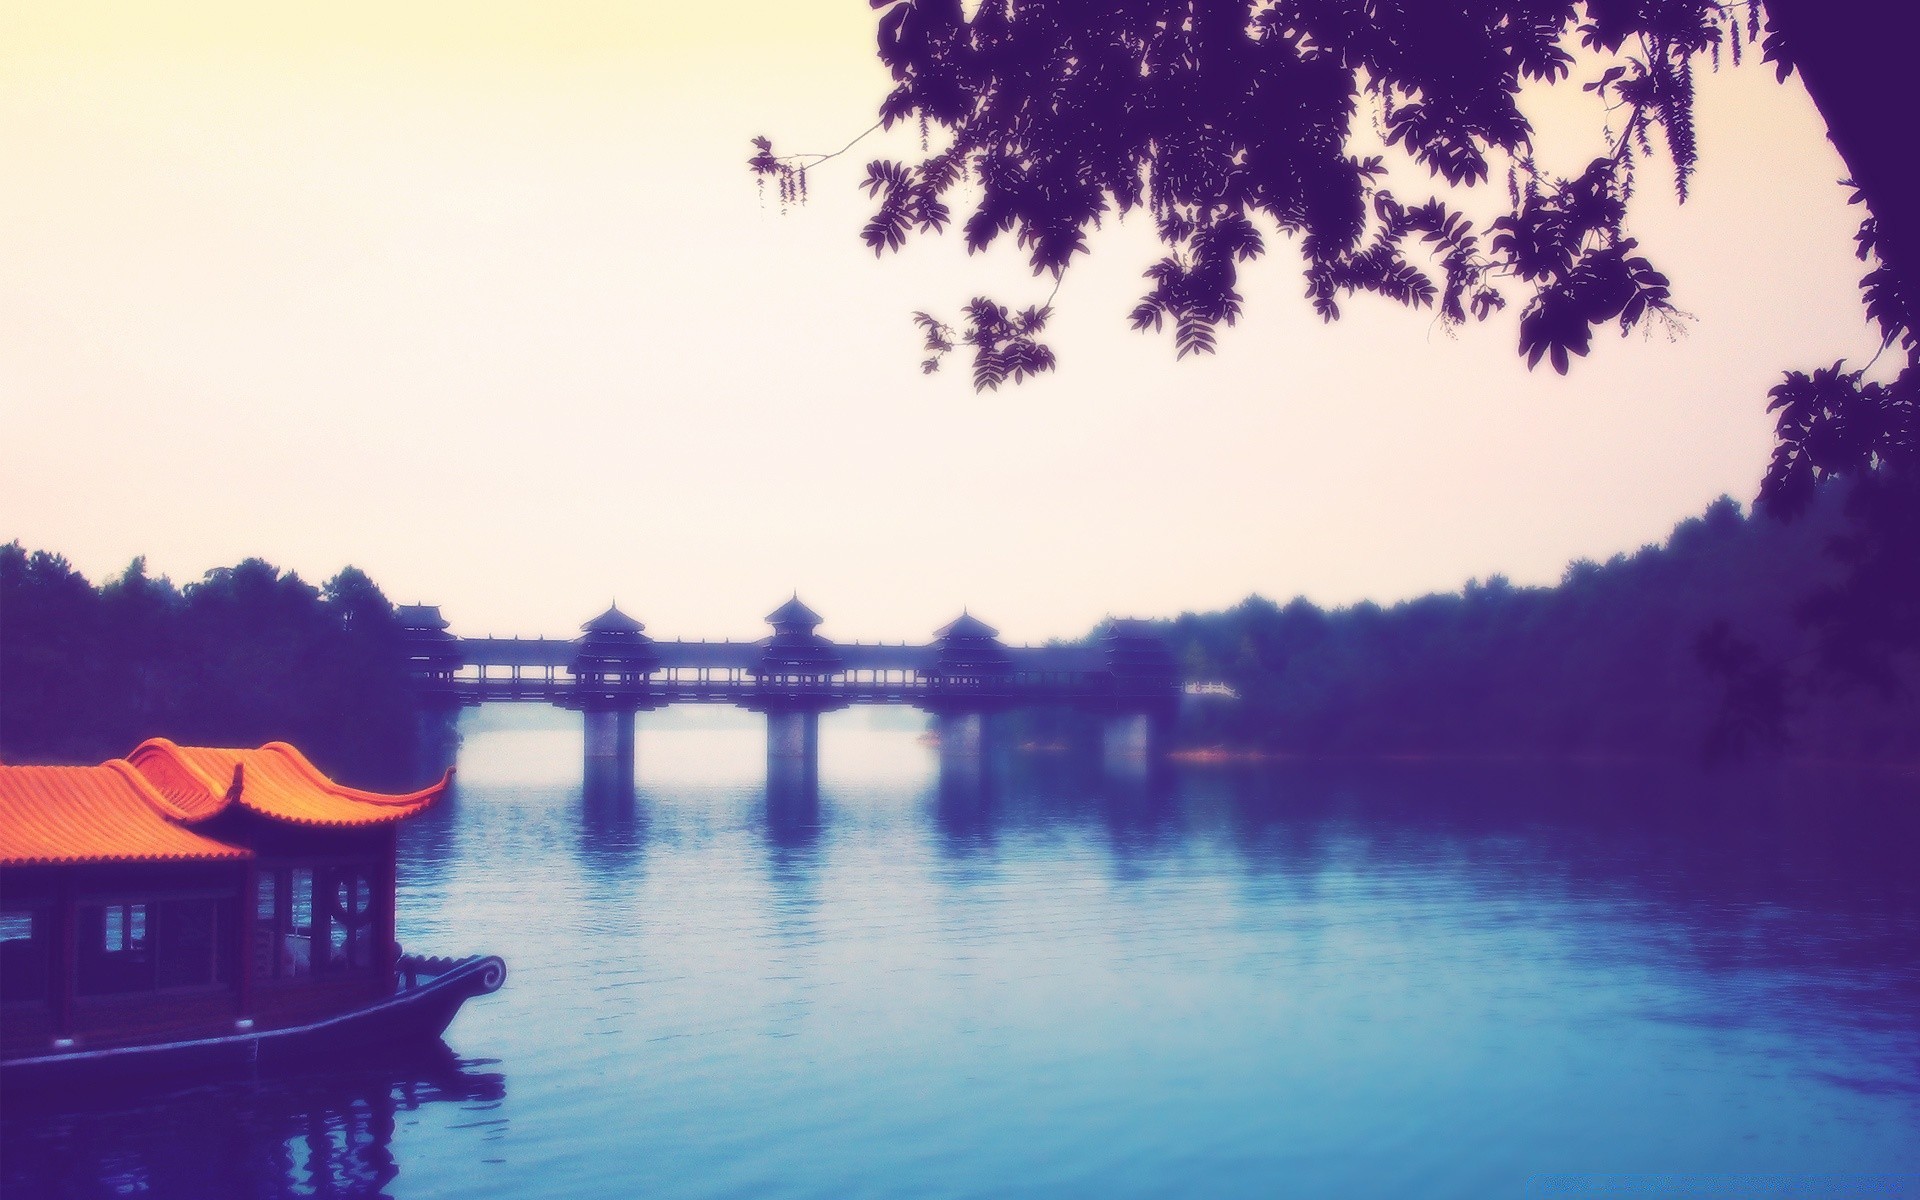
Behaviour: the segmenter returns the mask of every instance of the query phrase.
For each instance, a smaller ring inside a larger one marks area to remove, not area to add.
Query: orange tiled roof
[[[128,757],[182,813],[183,820],[200,820],[234,803],[263,816],[296,824],[341,827],[367,826],[395,822],[423,809],[443,792],[451,776],[451,770],[438,783],[410,794],[392,795],[365,791],[334,783],[290,744],[275,741],[257,749],[183,747],[161,737],[144,742]]]
[[[211,860],[248,858],[250,851],[202,836],[168,819],[168,802],[129,762],[117,758],[99,766],[0,766],[0,864],[12,866],[43,864],[78,864],[123,861]]]
[[[141,744],[126,760],[117,759],[96,767],[0,766],[0,865],[243,858],[251,853],[188,829],[236,804],[270,819],[310,826],[367,827],[394,822],[420,811],[446,790],[452,771],[431,787],[403,795],[387,795],[346,787],[327,778],[294,747],[278,741],[256,749],[183,747],[157,737]]]

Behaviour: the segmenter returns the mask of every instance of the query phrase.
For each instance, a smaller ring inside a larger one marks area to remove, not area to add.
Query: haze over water
[[[852,713],[824,721],[819,797],[767,797],[758,719],[729,712],[642,716],[638,794],[582,794],[579,731],[550,714],[485,712],[469,725],[455,798],[401,832],[401,941],[413,953],[500,953],[511,968],[505,989],[468,1005],[447,1036],[458,1063],[190,1091],[146,1103],[8,1116],[0,1161],[6,1195],[777,1196],[1124,1196],[1479,1197],[1523,1195],[1530,1174],[1569,1171],[1909,1172],[1920,1170],[1920,893],[1910,868],[1920,784],[1856,773],[1410,764],[1179,768],[1166,791],[1112,784],[1070,754],[1011,754],[985,792],[943,787],[912,719]]]

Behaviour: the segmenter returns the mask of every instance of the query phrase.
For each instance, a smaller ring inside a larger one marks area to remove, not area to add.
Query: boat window
[[[139,903],[108,906],[103,913],[101,946],[104,952],[114,954],[124,953],[135,954],[144,952],[146,937],[146,904]]]
[[[252,932],[251,969],[255,978],[264,979],[277,977],[278,946],[283,922],[281,915],[285,898],[284,871],[261,870],[256,875],[255,920]]]
[[[315,873],[311,868],[282,869],[271,872],[274,903],[270,910],[264,901],[260,901],[256,950],[256,974],[287,979],[308,977],[313,971],[313,892]],[[259,952],[264,941],[265,954]]]
[[[375,906],[372,869],[364,866],[353,866],[331,871],[327,920],[329,932],[327,943],[329,951],[327,964],[328,970],[352,970],[367,969],[375,966]]]
[[[47,991],[50,940],[45,929],[46,915],[42,910],[0,911],[0,1002],[10,1003],[43,1000]]]
[[[311,935],[313,922],[314,872],[309,868],[294,868],[291,872],[292,925],[295,932]]]
[[[87,906],[80,908],[80,951],[76,982],[80,994],[99,995],[207,985],[231,979],[230,948],[222,946],[220,908],[226,903],[231,921],[232,902],[206,896]]]
[[[374,885],[379,875],[371,863],[337,867],[286,867],[262,870],[257,874],[252,971],[257,979],[299,979],[318,973],[369,970],[377,966],[376,935],[384,900]]]
[[[151,989],[154,985],[153,959],[147,939],[147,905],[143,903],[121,903],[102,906],[90,905],[80,908],[80,951],[76,984],[82,994],[107,994]]]
[[[358,872],[348,872],[343,874],[338,884],[338,894],[343,910],[350,914],[365,914],[368,910],[371,898],[371,885],[365,874]]]
[[[255,901],[254,974],[259,978],[296,979],[322,972],[371,966],[371,869],[292,867],[260,872]]]

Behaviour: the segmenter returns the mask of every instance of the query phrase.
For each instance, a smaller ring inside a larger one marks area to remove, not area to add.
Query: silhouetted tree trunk
[[[1913,84],[1920,21],[1913,0],[1767,0],[1767,8],[1785,51],[1826,124],[1830,137],[1879,224],[1881,257],[1896,275],[1905,312],[1920,310],[1920,163],[1915,148],[1920,142],[1920,92]]]

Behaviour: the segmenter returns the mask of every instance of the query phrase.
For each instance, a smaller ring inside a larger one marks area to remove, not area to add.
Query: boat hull
[[[86,1088],[163,1080],[194,1080],[287,1072],[436,1042],[468,999],[496,991],[505,981],[506,968],[498,957],[475,957],[452,963],[444,972],[383,999],[331,1017],[302,1025],[155,1044],[77,1051],[0,1061],[0,1087],[16,1096],[23,1090]]]

